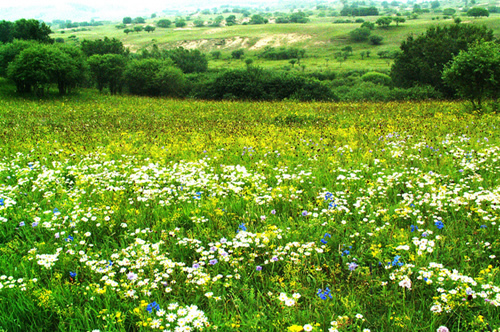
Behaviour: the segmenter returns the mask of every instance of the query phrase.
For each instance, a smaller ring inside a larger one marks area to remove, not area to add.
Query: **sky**
[[[64,0],[20,0],[8,1],[0,0],[0,20],[8,20],[12,21],[22,18],[36,18],[49,22],[55,19],[69,19],[74,21],[83,20],[89,20],[93,18],[105,20],[111,19],[120,19],[125,16],[130,16],[134,17],[138,16],[147,15],[170,8],[180,8],[179,6],[186,3],[186,1],[164,0],[159,1],[155,0],[142,1],[134,0],[74,0],[70,1]],[[208,3],[204,2],[200,1],[200,3]]]

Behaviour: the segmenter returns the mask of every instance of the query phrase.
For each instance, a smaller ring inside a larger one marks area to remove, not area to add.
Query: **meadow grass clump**
[[[461,102],[364,103],[220,102],[183,101],[127,96],[105,96],[88,92],[58,100],[31,101],[10,97],[0,100],[0,326],[8,331],[145,331],[158,329],[174,331],[370,331],[456,330],[478,331],[499,328],[500,283],[498,258],[500,249],[498,217],[500,198],[498,115],[463,113]]]

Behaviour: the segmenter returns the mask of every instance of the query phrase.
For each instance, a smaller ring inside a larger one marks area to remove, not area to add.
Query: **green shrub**
[[[376,84],[384,85],[387,86],[391,85],[392,80],[391,80],[390,76],[387,75],[382,73],[376,72],[368,72],[361,77],[362,82],[370,82]]]

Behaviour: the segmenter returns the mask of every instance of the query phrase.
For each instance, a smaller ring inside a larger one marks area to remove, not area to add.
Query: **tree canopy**
[[[469,99],[474,107],[480,109],[484,98],[489,97],[496,99],[500,96],[500,45],[493,42],[477,42],[466,51],[462,50],[453,60],[445,66],[443,73],[443,79],[446,84],[456,89],[460,96]]]
[[[471,43],[480,40],[490,41],[493,40],[493,32],[485,27],[481,26],[466,25],[462,24],[456,25],[457,24],[443,27],[431,27],[423,34],[418,36],[410,35],[400,46],[401,52],[397,55],[394,63],[391,69],[391,77],[396,86],[407,88],[419,85],[430,85],[449,96],[453,95],[454,90],[445,85],[442,79],[442,72],[445,65],[447,63],[462,50],[466,51]]]

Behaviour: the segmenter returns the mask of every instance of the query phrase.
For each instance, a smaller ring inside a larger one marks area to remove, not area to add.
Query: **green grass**
[[[103,36],[114,37],[119,39],[134,52],[157,45],[161,48],[186,47],[195,47],[206,53],[216,50],[221,50],[223,59],[229,59],[233,50],[241,48],[245,49],[248,57],[255,58],[262,49],[263,45],[257,49],[252,49],[259,41],[268,40],[267,45],[278,47],[284,46],[306,48],[309,59],[305,59],[306,71],[317,71],[326,70],[324,63],[326,58],[330,59],[330,63],[336,62],[335,53],[339,52],[344,46],[352,46],[355,54],[340,65],[339,62],[334,66],[335,70],[350,70],[354,69],[371,70],[388,70],[393,60],[378,59],[377,52],[383,50],[396,51],[401,43],[409,34],[422,34],[432,25],[441,25],[454,24],[452,19],[431,20],[439,14],[422,14],[418,19],[410,20],[396,27],[394,23],[387,29],[376,28],[372,33],[384,37],[383,44],[379,46],[372,46],[368,42],[356,43],[349,40],[349,32],[360,26],[360,23],[344,24],[332,24],[338,17],[312,19],[310,23],[302,24],[239,25],[228,27],[209,27],[197,28],[189,25],[183,29],[177,29],[173,27],[166,29],[158,28],[152,33],[142,32],[125,35],[122,29],[116,29],[114,24],[95,27],[90,27],[90,31],[73,32],[67,31],[63,34],[56,30],[53,36],[65,38],[66,42],[72,42],[68,37],[73,35],[78,40],[103,38]],[[475,19],[462,17],[463,22],[469,24],[483,24],[492,29],[497,37],[500,35],[500,16],[496,13],[487,18]],[[223,61],[212,61],[210,68],[233,68],[244,67],[244,63]],[[272,67],[281,68],[287,63],[270,61],[260,64],[264,67]],[[362,60],[360,55],[362,51],[371,51],[371,58]],[[365,20],[374,22],[378,17],[364,17]],[[148,20],[145,25],[152,25],[160,18],[153,20]],[[192,20],[187,22],[192,25]]]
[[[29,100],[5,94],[0,103],[0,329],[12,331],[148,331],[159,325],[171,330],[183,321],[189,326],[199,323],[205,331],[325,331],[336,326],[339,331],[434,331],[442,325],[453,331],[481,331],[500,327],[499,222],[498,114],[470,114],[460,102],[385,103],[293,103],[209,102],[107,95],[84,91],[61,99]],[[175,308],[175,304],[189,308],[192,317]]]

